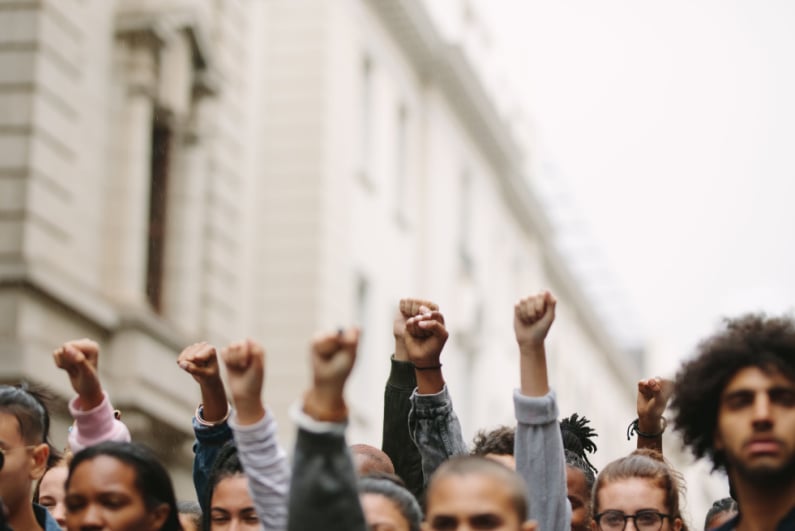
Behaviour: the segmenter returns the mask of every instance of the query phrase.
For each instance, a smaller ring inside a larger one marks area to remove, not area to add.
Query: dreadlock
[[[587,457],[586,452],[592,454],[598,449],[592,438],[599,436],[590,425],[590,420],[583,416],[574,413],[570,417],[564,418],[560,421],[560,426],[563,444],[567,457],[567,463],[571,457],[575,457],[582,461],[583,466],[578,466],[577,461],[568,464],[581,468],[587,477],[593,477],[597,472],[597,470]]]

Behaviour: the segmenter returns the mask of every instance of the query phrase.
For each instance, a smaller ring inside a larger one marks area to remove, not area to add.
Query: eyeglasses
[[[651,510],[646,510],[640,511],[633,515],[629,515],[617,510],[608,510],[596,515],[595,519],[600,529],[604,531],[624,531],[628,520],[632,518],[635,528],[639,531],[660,531],[664,517],[671,519],[670,515]]]
[[[5,454],[17,448],[23,448],[27,450],[33,449],[37,447],[37,445],[29,445],[27,446],[11,448],[4,448],[0,447],[0,471],[3,468],[5,460]]]

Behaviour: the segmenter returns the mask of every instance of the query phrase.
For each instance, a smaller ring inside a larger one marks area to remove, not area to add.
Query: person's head
[[[589,426],[590,421],[586,418],[575,413],[561,420],[560,426],[566,461],[567,495],[572,507],[572,514],[571,527],[573,531],[584,531],[590,528],[592,516],[591,507],[591,493],[595,480],[596,469],[587,458],[587,453],[594,453],[597,448],[593,440],[598,434]]]
[[[141,444],[113,442],[108,441],[88,447],[75,454],[69,466],[69,473],[66,483],[66,526],[69,531],[75,531],[90,527],[103,528],[113,531],[181,531],[177,513],[174,491],[168,472],[152,452]]]
[[[709,456],[715,469],[726,469],[735,481],[747,479],[758,484],[769,485],[779,482],[791,482],[795,474],[795,322],[788,318],[768,318],[763,315],[750,314],[739,318],[727,320],[718,332],[700,343],[695,357],[684,364],[677,375],[672,403],[674,425],[682,434],[684,441],[697,457]]]
[[[395,474],[394,466],[391,460],[387,454],[378,448],[365,444],[357,444],[349,446],[357,473],[361,476],[374,473]]]
[[[592,504],[594,516],[592,527],[595,531],[622,531],[626,523],[625,516],[634,516],[634,528],[638,531],[678,531],[684,527],[680,507],[680,498],[683,488],[683,482],[678,473],[664,461],[659,453],[649,450],[637,450],[631,454],[611,462],[599,474],[593,489]]]
[[[65,528],[66,524],[65,489],[65,485],[68,474],[68,468],[72,458],[72,453],[67,451],[58,462],[46,469],[43,476],[40,479],[34,492],[34,502],[38,503],[47,509],[59,525],[60,527]]]
[[[515,427],[501,426],[488,432],[481,430],[477,433],[474,439],[471,455],[486,457],[501,463],[510,468],[515,470],[516,466],[514,455]]]
[[[704,527],[705,531],[708,531],[719,527],[738,514],[738,507],[736,501],[730,497],[725,497],[714,502],[706,514]]]
[[[202,512],[200,504],[194,500],[182,500],[177,502],[177,507],[179,519],[183,529],[183,531],[202,531]]]
[[[396,531],[419,531],[423,515],[417,500],[402,484],[399,478],[383,474],[372,476],[365,476],[359,479],[358,488],[361,503],[367,524],[374,529],[388,529]]]
[[[260,527],[260,522],[248,489],[248,481],[238,455],[236,446],[230,441],[223,446],[219,451],[209,475],[206,493],[207,498],[205,503],[206,511],[203,515],[203,529],[207,531],[218,531],[233,527],[243,530],[257,531]]]
[[[522,478],[513,470],[493,460],[479,456],[459,456],[451,459],[442,464],[432,476],[426,494],[426,518],[422,529],[426,531],[438,530],[453,531],[465,527],[492,530],[530,531],[536,528],[535,522],[528,521],[527,490]]]
[[[0,497],[8,509],[9,519],[13,520],[18,511],[31,507],[30,493],[33,483],[41,477],[47,467],[50,454],[50,447],[47,443],[49,431],[49,415],[41,398],[26,386],[11,386],[1,385],[0,390],[0,460],[4,461],[0,467]]]

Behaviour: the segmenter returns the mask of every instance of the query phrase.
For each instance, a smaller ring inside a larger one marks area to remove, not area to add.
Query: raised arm
[[[344,399],[344,387],[355,361],[359,335],[358,328],[316,336],[312,344],[312,363],[313,383],[305,394],[302,406],[295,413],[298,430],[293,462],[293,480],[290,488],[288,526],[289,531],[302,531],[310,529],[323,529],[333,531],[363,531],[367,529],[357,490],[357,481],[352,459],[346,444],[344,433],[349,413]]]
[[[555,316],[556,299],[547,291],[519,300],[514,309],[514,329],[520,355],[520,390],[514,393],[514,402],[517,424],[515,443],[515,454],[517,469],[528,485],[530,518],[537,521],[540,529],[555,531],[570,531],[571,509],[567,497],[564,451],[558,421],[558,411],[555,394],[549,387],[547,372],[545,340]]]
[[[467,448],[462,436],[460,424],[454,411],[442,372],[441,354],[448,335],[442,314],[427,307],[420,307],[421,314],[406,320],[406,346],[409,359],[414,366],[417,383],[417,391],[411,396],[412,406],[409,421],[413,439],[421,455],[424,480],[425,485],[435,470],[450,457],[467,453]]]
[[[52,353],[56,366],[64,370],[68,374],[72,387],[77,395],[69,403],[69,410],[75,422],[68,438],[70,448],[75,453],[86,447],[105,441],[130,442],[130,431],[114,414],[113,408],[107,395],[102,388],[98,372],[99,345],[88,338],[66,342]]]
[[[207,342],[200,342],[186,347],[180,354],[177,360],[179,367],[191,375],[199,385],[202,403],[198,406],[192,422],[195,436],[193,474],[194,485],[199,503],[204,504],[206,500],[205,493],[210,472],[218,452],[224,444],[232,438],[232,432],[227,422],[230,410],[221,376],[215,347]],[[201,509],[206,512],[206,506]]]
[[[390,458],[394,465],[396,474],[402,478],[410,492],[417,498],[421,497],[424,487],[421,457],[408,429],[411,406],[410,398],[417,385],[414,367],[409,360],[405,342],[406,322],[409,318],[419,314],[421,306],[433,310],[438,310],[437,305],[427,300],[407,298],[400,300],[393,324],[393,334],[395,342],[394,354],[392,357],[390,374],[385,387],[384,398],[382,449]]]
[[[634,431],[637,435],[637,449],[651,449],[663,453],[662,436],[666,426],[666,421],[663,415],[673,391],[673,381],[658,377],[641,380],[638,383],[637,408],[638,419],[630,426],[630,434]]]
[[[285,451],[280,447],[276,438],[276,421],[263,404],[261,397],[263,388],[265,368],[265,350],[252,339],[231,344],[222,351],[221,356],[227,370],[228,385],[234,406],[229,422],[232,428],[240,460],[249,482],[249,488],[256,511],[265,530],[285,530],[287,523],[287,498],[289,489],[290,471]]]

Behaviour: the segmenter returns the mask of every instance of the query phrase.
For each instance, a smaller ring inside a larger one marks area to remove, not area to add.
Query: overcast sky
[[[491,21],[493,44],[529,114],[544,162],[567,181],[576,204],[656,349],[668,358],[655,366],[673,367],[676,359],[688,353],[699,337],[713,329],[720,316],[749,310],[784,311],[792,308],[795,291],[795,253],[792,236],[795,221],[795,1],[673,0],[657,3],[632,0],[488,0],[480,5]]]

